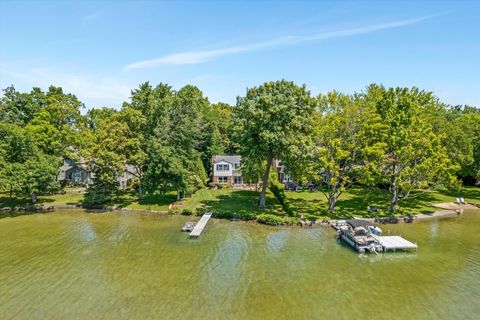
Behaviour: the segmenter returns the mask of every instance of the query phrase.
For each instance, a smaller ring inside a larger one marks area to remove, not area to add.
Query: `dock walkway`
[[[190,234],[191,237],[196,237],[200,236],[207,224],[212,215],[211,213],[205,213],[201,218],[196,224]]]
[[[377,236],[372,234],[372,238],[373,237],[378,241],[379,241],[382,246],[384,251],[393,250],[393,251],[400,250],[414,249],[417,250],[418,248],[417,244],[415,244],[399,236]]]

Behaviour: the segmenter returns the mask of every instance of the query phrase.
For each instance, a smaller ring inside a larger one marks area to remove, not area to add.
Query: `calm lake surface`
[[[380,255],[359,255],[336,241],[334,230],[324,229],[277,228],[246,223],[212,219],[200,239],[192,240],[179,231],[184,222],[193,218],[132,213],[87,213],[78,209],[0,219],[0,319],[288,319],[351,319],[477,319],[480,315],[480,213],[467,212],[460,217],[409,224],[387,225],[382,227],[384,231],[400,234],[419,245],[418,253],[392,253]]]

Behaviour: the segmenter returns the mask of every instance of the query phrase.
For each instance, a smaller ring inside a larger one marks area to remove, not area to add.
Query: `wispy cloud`
[[[100,12],[93,12],[89,14],[82,17],[81,21],[83,26],[86,26],[91,24],[100,17]]]
[[[196,64],[206,62],[221,56],[244,53],[271,47],[292,45],[310,41],[317,41],[329,39],[370,33],[386,29],[396,28],[415,24],[422,21],[441,15],[441,14],[419,17],[410,19],[393,21],[385,23],[369,25],[361,27],[321,33],[316,34],[304,35],[288,36],[261,42],[213,50],[197,51],[187,51],[164,56],[158,58],[134,62],[125,66],[124,71],[149,68],[165,65],[177,65]]]
[[[108,76],[89,76],[77,73],[67,73],[45,68],[33,68],[20,71],[13,71],[2,66],[0,69],[0,83],[1,87],[5,87],[13,82],[27,90],[33,86],[39,86],[46,90],[50,84],[63,87],[65,91],[74,94],[89,107],[92,106],[99,107],[108,105],[118,107],[128,98],[130,94],[131,86],[116,77]]]

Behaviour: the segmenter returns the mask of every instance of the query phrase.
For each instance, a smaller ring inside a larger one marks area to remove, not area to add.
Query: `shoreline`
[[[178,215],[182,215],[177,213],[170,213],[169,211],[161,210],[155,210],[131,208],[115,206],[109,206],[86,208],[80,205],[58,205],[54,206],[26,207],[10,208],[0,208],[0,212],[19,212],[40,213],[45,213],[52,212],[56,210],[77,210],[79,209],[92,212],[112,212],[116,211],[121,212],[131,212],[145,214]],[[435,211],[430,214],[419,213],[421,214],[412,215],[413,221],[426,221],[434,219],[460,216],[464,210],[471,211],[480,211],[480,206],[470,204],[460,205],[452,202],[448,203],[433,204],[432,207],[444,209]],[[309,226],[304,226],[300,223],[281,225],[284,227],[298,226],[304,228],[309,228],[327,227],[339,221],[345,220],[347,219],[328,219],[328,224],[325,216],[322,220],[316,220],[314,224]],[[352,217],[355,219],[361,219],[370,221],[373,223],[376,218]],[[397,223],[410,223],[403,219],[404,217],[397,217]],[[394,223],[382,223],[374,222],[378,224],[396,224]],[[232,221],[241,220],[243,219],[226,219]],[[224,219],[226,218],[212,217],[216,219]],[[266,225],[262,223],[255,221],[255,223]],[[198,217],[195,215],[190,215],[190,217]]]

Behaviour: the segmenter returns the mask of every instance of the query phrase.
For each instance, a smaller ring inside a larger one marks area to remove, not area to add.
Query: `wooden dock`
[[[212,215],[211,213],[205,213],[201,218],[196,224],[190,234],[191,237],[199,237],[203,231]]]
[[[399,236],[381,236],[373,235],[372,233],[372,237],[374,237],[382,246],[384,251],[392,250],[392,251],[413,249],[417,250],[418,248],[417,244],[415,244]]]

